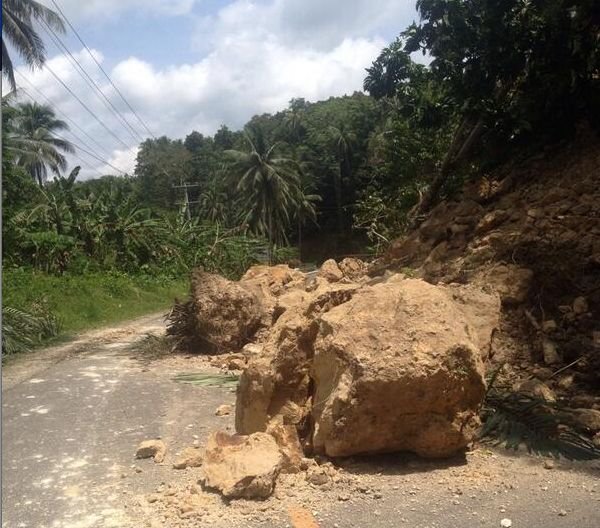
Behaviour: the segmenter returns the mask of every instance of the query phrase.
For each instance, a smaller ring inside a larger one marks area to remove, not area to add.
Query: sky
[[[315,101],[351,93],[362,88],[365,71],[382,49],[416,18],[413,0],[55,0],[125,98],[156,137],[183,138],[193,130],[212,135],[222,124],[238,130],[252,115],[284,109],[292,98],[299,97]],[[65,53],[40,28],[47,50],[47,65],[106,126],[99,124],[47,69],[32,71],[25,66],[18,66],[17,82],[25,98],[32,97],[41,103],[50,100],[61,118],[69,117],[73,136],[65,132],[66,137],[97,156],[100,161],[79,149],[77,158],[69,157],[70,165],[82,164],[81,179],[116,173],[113,167],[132,173],[140,137],[147,138],[149,134],[118,95],[71,30],[61,37],[68,49],[111,102],[134,128],[134,132],[126,128],[78,73]],[[40,0],[53,9],[52,0]]]

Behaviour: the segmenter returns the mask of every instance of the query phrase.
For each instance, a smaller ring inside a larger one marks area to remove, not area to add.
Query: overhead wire
[[[82,128],[66,114],[56,107],[56,105],[48,98],[33,85],[30,82],[31,88],[36,89],[39,94],[43,96],[48,104],[54,109],[55,113],[63,117],[73,124],[79,130],[87,137],[98,146],[102,152],[102,154],[109,157],[111,155],[102,147]],[[31,94],[25,87],[21,85],[17,85],[18,89],[25,93],[31,100],[39,104],[40,104]],[[78,140],[91,150],[95,150],[95,148],[86,143],[82,138],[78,137]],[[77,137],[71,129],[70,133],[76,137]],[[22,78],[26,79],[25,77]]]
[[[70,130],[67,131],[78,141],[83,144],[88,148],[85,148],[66,138],[55,133],[53,135],[57,138],[68,142],[81,151],[85,153],[89,156],[102,163],[127,176],[127,172],[119,168],[97,155],[90,146]],[[70,153],[86,164],[90,168],[102,176],[105,176],[99,170],[94,167],[87,161],[82,158],[76,153]],[[17,87],[30,98],[35,103],[40,104],[22,85]]]
[[[84,47],[92,59],[117,93],[132,113],[152,138],[157,139],[148,126],[134,109],[106,72],[87,45],[83,40],[75,28],[71,23],[56,1],[55,0],[51,0],[53,4],[64,20],[80,42]]]
[[[73,91],[54,71],[46,62],[43,67],[47,69],[51,74],[79,103],[100,125],[123,146],[126,150],[130,150],[130,147],[119,137],[99,118],[95,114]]]
[[[98,85],[68,48],[57,33],[42,19],[42,28],[53,42],[59,51],[65,52],[68,59],[81,77],[92,90],[93,92],[103,104],[125,127],[127,131],[136,142],[140,142],[144,140],[143,136],[134,128],[114,105]]]

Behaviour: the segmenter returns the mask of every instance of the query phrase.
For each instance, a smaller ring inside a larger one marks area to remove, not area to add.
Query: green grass
[[[31,312],[49,311],[59,317],[63,336],[117,322],[169,308],[175,297],[184,297],[189,289],[187,277],[176,280],[162,277],[134,276],[116,272],[97,272],[80,275],[70,275],[56,276],[25,269],[4,270],[2,282],[3,305]]]

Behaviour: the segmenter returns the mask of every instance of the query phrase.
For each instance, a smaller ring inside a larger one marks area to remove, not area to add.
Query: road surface
[[[600,524],[600,466],[596,463],[555,463],[553,469],[544,469],[543,460],[526,456],[508,456],[503,452],[478,449],[465,458],[441,462],[424,461],[410,456],[391,456],[339,461],[339,480],[321,487],[306,483],[302,474],[282,477],[274,496],[266,502],[234,501],[228,505],[217,496],[196,487],[200,469],[177,471],[170,466],[175,453],[186,446],[202,444],[211,430],[232,428],[233,417],[215,417],[215,408],[224,403],[234,403],[234,394],[228,389],[184,385],[173,382],[174,373],[211,368],[206,359],[175,356],[148,361],[130,348],[148,333],[163,333],[162,316],[153,316],[85,335],[71,343],[20,357],[3,368],[2,437],[3,457],[2,528],[177,527],[181,526],[330,528],[437,527],[498,527],[508,519],[514,528],[598,528]],[[133,456],[140,440],[161,437],[170,449],[164,464],[135,460]],[[198,514],[186,517],[178,508],[177,497],[198,492],[205,502]],[[148,498],[157,493],[162,496],[160,501]]]

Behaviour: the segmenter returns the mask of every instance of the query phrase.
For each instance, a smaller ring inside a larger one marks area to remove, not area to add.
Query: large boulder
[[[236,432],[244,434],[267,430],[267,426],[274,417],[281,416],[285,425],[301,426],[309,414],[308,402],[311,395],[311,382],[310,373],[313,354],[313,345],[318,329],[318,317],[329,309],[350,299],[353,293],[359,286],[355,284],[335,284],[323,283],[317,290],[310,292],[296,290],[281,297],[281,312],[262,347],[260,355],[252,359],[241,377],[237,392],[236,415]]]
[[[281,469],[283,459],[276,441],[271,435],[264,433],[256,433],[249,436],[232,435],[222,432],[216,432],[208,440],[204,456],[202,471],[203,475],[203,483],[206,487],[218,490],[224,497],[231,498],[263,499],[269,497],[273,492],[276,479]]]
[[[236,403],[236,431],[243,434],[272,430],[275,423],[295,427],[304,449],[333,456],[408,450],[427,456],[448,456],[465,447],[472,439],[478,424],[478,409],[485,391],[483,363],[489,352],[492,334],[499,321],[500,302],[498,296],[471,286],[451,285],[432,285],[421,280],[406,279],[401,275],[391,275],[369,285],[335,283],[311,293],[303,293],[302,301],[286,308],[274,325],[259,357],[255,358],[241,376]]]
[[[264,313],[263,308],[256,295],[244,288],[238,283],[226,279],[218,275],[196,270],[192,276],[192,306],[194,311],[195,325],[195,337],[213,351],[239,350],[252,338],[259,327]]]
[[[315,452],[333,456],[399,451],[412,451],[425,457],[445,457],[463,449],[471,442],[479,425],[478,410],[485,393],[484,368],[481,348],[492,333],[493,316],[481,320],[456,299],[461,289],[456,287],[435,286],[415,279],[389,281],[360,289],[345,303],[333,308],[320,317],[320,327],[314,346],[312,373],[314,388],[312,411],[313,429],[312,442]],[[481,294],[479,301],[480,309],[498,313],[499,303],[495,295],[487,294],[488,306],[484,307],[486,294]]]

